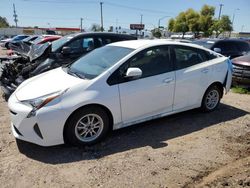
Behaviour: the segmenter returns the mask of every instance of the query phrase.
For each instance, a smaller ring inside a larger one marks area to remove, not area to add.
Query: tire
[[[109,118],[107,114],[102,108],[98,107],[87,107],[79,110],[74,113],[67,122],[65,127],[64,132],[65,141],[70,144],[73,145],[92,145],[102,140],[106,135],[109,129],[110,123],[110,122]]]
[[[221,97],[222,95],[221,90],[217,87],[219,86],[213,85],[209,87],[205,93],[203,97],[201,108],[201,110],[205,112],[209,112],[213,111],[219,106]]]

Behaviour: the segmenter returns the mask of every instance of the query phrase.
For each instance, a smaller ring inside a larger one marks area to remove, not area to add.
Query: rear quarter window
[[[214,48],[220,48],[222,52],[223,54],[223,52],[227,52],[238,51],[237,48],[236,43],[233,41],[220,41],[216,43],[213,47]]]
[[[246,52],[250,51],[250,47],[248,43],[246,42],[242,42],[244,41],[240,42],[237,42],[237,47],[240,52]]]
[[[189,67],[206,61],[209,60],[209,57],[207,57],[206,53],[204,50],[196,48],[185,46],[174,46],[173,49],[175,60],[175,66],[177,70]]]

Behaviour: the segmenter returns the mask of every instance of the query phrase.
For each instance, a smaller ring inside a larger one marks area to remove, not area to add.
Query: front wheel
[[[203,97],[201,109],[206,112],[209,112],[215,110],[218,106],[220,102],[221,97],[222,95],[220,89],[216,86],[215,85],[210,87],[209,87]]]
[[[66,141],[73,145],[90,145],[94,144],[98,142],[107,134],[109,127],[109,122],[110,122],[107,114],[102,108],[96,107],[90,107],[88,108],[84,108],[79,110],[69,119],[67,125],[66,123],[65,131]]]

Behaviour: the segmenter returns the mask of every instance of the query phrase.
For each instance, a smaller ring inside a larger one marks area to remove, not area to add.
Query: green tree
[[[222,33],[226,31],[231,31],[233,30],[232,23],[229,17],[230,16],[224,15],[222,15],[220,20],[215,19],[212,28],[211,26],[211,30],[215,32],[216,38]]]
[[[9,27],[9,24],[6,18],[5,17],[1,17],[0,15],[0,28],[4,28]]]
[[[189,9],[185,12],[186,16],[187,23],[188,25],[189,31],[191,31],[196,35],[194,36],[198,36],[200,31],[200,14],[192,9]]]
[[[171,18],[168,23],[168,30],[170,31],[174,31],[175,19],[173,18]]]
[[[157,38],[160,38],[162,35],[159,29],[158,28],[154,28],[156,29],[151,30],[153,36]]]
[[[203,32],[205,37],[211,36],[212,32],[211,28],[214,22],[213,18],[215,10],[215,7],[207,5],[204,5],[201,10],[200,14],[200,18],[199,20],[200,24],[200,28],[202,32]]]
[[[189,31],[188,23],[186,18],[186,14],[185,12],[181,12],[176,18],[174,26],[174,31],[177,32],[181,32],[183,36],[183,39],[185,34],[185,33]]]

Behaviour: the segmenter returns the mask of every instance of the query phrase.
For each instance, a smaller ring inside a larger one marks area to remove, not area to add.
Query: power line
[[[119,4],[106,1],[102,1],[102,3],[105,3],[105,5],[109,5],[110,6],[123,8],[128,9],[140,11],[153,13],[168,14],[175,14],[172,12],[168,12],[157,10],[149,9],[145,9],[137,7],[135,7]],[[30,0],[21,0],[26,2],[41,3],[49,3],[66,4],[74,4],[78,3],[85,4],[96,4],[100,3],[100,1],[69,1],[64,1],[48,0],[36,0],[38,1]]]
[[[119,7],[123,8],[136,10],[141,11],[154,13],[158,13],[165,14],[170,12],[168,12],[162,11],[149,9],[145,9],[141,8],[128,6],[115,3],[112,3],[105,1],[105,4],[112,6]],[[171,13],[169,14],[174,14],[172,13]]]
[[[21,0],[25,2],[42,3],[49,3],[64,4],[73,4],[77,3],[94,4],[98,3],[98,1],[70,1],[66,2],[68,1],[64,1],[48,0],[36,0],[38,1],[30,0]]]

